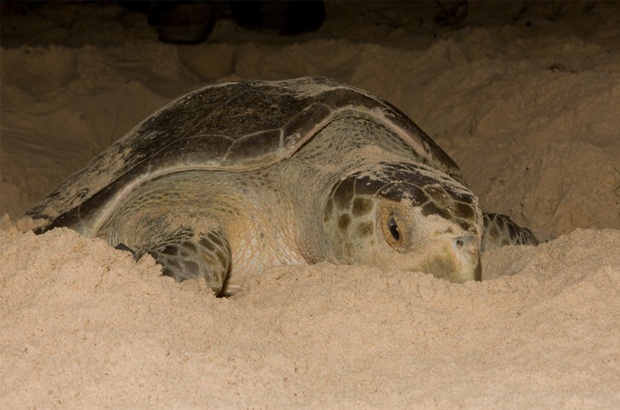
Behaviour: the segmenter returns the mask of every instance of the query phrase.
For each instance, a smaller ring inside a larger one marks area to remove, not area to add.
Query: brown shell
[[[41,231],[66,223],[78,210],[93,209],[105,203],[105,199],[137,178],[145,175],[180,169],[227,170],[249,170],[267,167],[292,155],[339,113],[346,111],[362,112],[394,130],[419,156],[425,163],[462,181],[461,172],[451,158],[402,112],[384,100],[359,89],[321,77],[305,77],[296,79],[273,82],[258,81],[236,82],[208,86],[190,93],[170,103],[146,119],[58,186],[55,190],[26,213],[30,217],[48,219]]]

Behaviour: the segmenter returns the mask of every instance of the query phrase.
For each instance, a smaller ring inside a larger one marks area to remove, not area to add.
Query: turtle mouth
[[[430,251],[419,269],[425,272],[431,274],[435,277],[445,279],[451,282],[460,283],[472,280],[481,281],[481,267],[476,237],[471,235],[463,236],[446,236],[438,238],[435,244],[433,244],[434,251]]]

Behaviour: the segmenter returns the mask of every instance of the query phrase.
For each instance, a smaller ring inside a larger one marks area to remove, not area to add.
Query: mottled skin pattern
[[[304,78],[280,82],[239,82],[203,88],[177,100],[145,120],[26,213],[43,221],[39,233],[64,225],[86,236],[105,238],[112,246],[132,252],[136,259],[150,253],[163,268],[163,273],[178,279],[203,278],[216,294],[235,293],[246,276],[259,274],[270,266],[331,261],[337,263],[370,265],[410,272],[422,271],[457,283],[481,278],[480,251],[507,244],[538,243],[530,231],[513,223],[507,216],[481,213],[476,196],[466,187],[458,167],[424,132],[389,103],[362,91],[322,78]]]
[[[539,242],[531,231],[527,228],[521,227],[514,223],[508,216],[499,214],[487,213],[483,213],[483,226],[484,226],[482,246],[482,250],[492,250],[503,246],[517,244],[528,244],[537,245]]]
[[[356,173],[348,177],[335,186],[326,204],[324,221],[327,231],[332,233],[332,242],[339,252],[339,259],[355,263],[354,251],[363,246],[365,241],[370,241],[374,247],[377,236],[384,238],[397,252],[393,257],[399,254],[406,254],[411,264],[413,254],[419,253],[420,263],[410,267],[403,261],[400,266],[405,270],[430,272],[439,277],[458,282],[473,278],[481,280],[480,264],[475,264],[473,272],[463,269],[463,259],[468,255],[478,255],[476,198],[466,191],[448,184],[443,185],[421,173],[420,165],[405,163],[382,164],[381,175],[365,176]],[[445,249],[438,248],[438,240],[442,236],[450,239]],[[434,217],[452,222],[443,227],[430,219]],[[436,227],[435,231],[427,232],[430,226]],[[461,271],[461,277],[454,274]],[[474,262],[468,259],[466,264]]]

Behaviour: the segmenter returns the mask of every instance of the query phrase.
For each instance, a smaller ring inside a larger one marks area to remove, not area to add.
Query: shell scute
[[[457,166],[438,146],[403,113],[385,101],[364,91],[322,77],[305,77],[297,79],[274,82],[253,81],[229,83],[209,86],[190,93],[172,102],[144,120],[111,146],[62,183],[48,196],[34,206],[26,215],[48,220],[42,231],[66,223],[77,216],[106,205],[107,199],[139,180],[189,169],[218,170],[250,170],[268,166],[292,155],[307,141],[341,113],[359,113],[392,129],[412,150],[420,161],[462,182],[462,177]]]

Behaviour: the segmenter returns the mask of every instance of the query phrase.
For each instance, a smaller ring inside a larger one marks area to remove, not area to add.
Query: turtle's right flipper
[[[499,214],[489,213],[483,213],[484,224],[482,238],[482,250],[487,251],[507,245],[518,245],[525,244],[538,245],[539,242],[531,231],[527,228],[521,227],[511,220],[508,216]]]
[[[146,249],[145,253],[150,253],[163,268],[163,274],[172,277],[179,282],[188,279],[204,278],[208,285],[217,295],[223,287],[230,269],[231,259],[231,249],[221,229],[217,229],[194,236],[191,231],[185,230],[186,235],[173,234],[168,241],[164,240],[161,244],[153,249]]]

